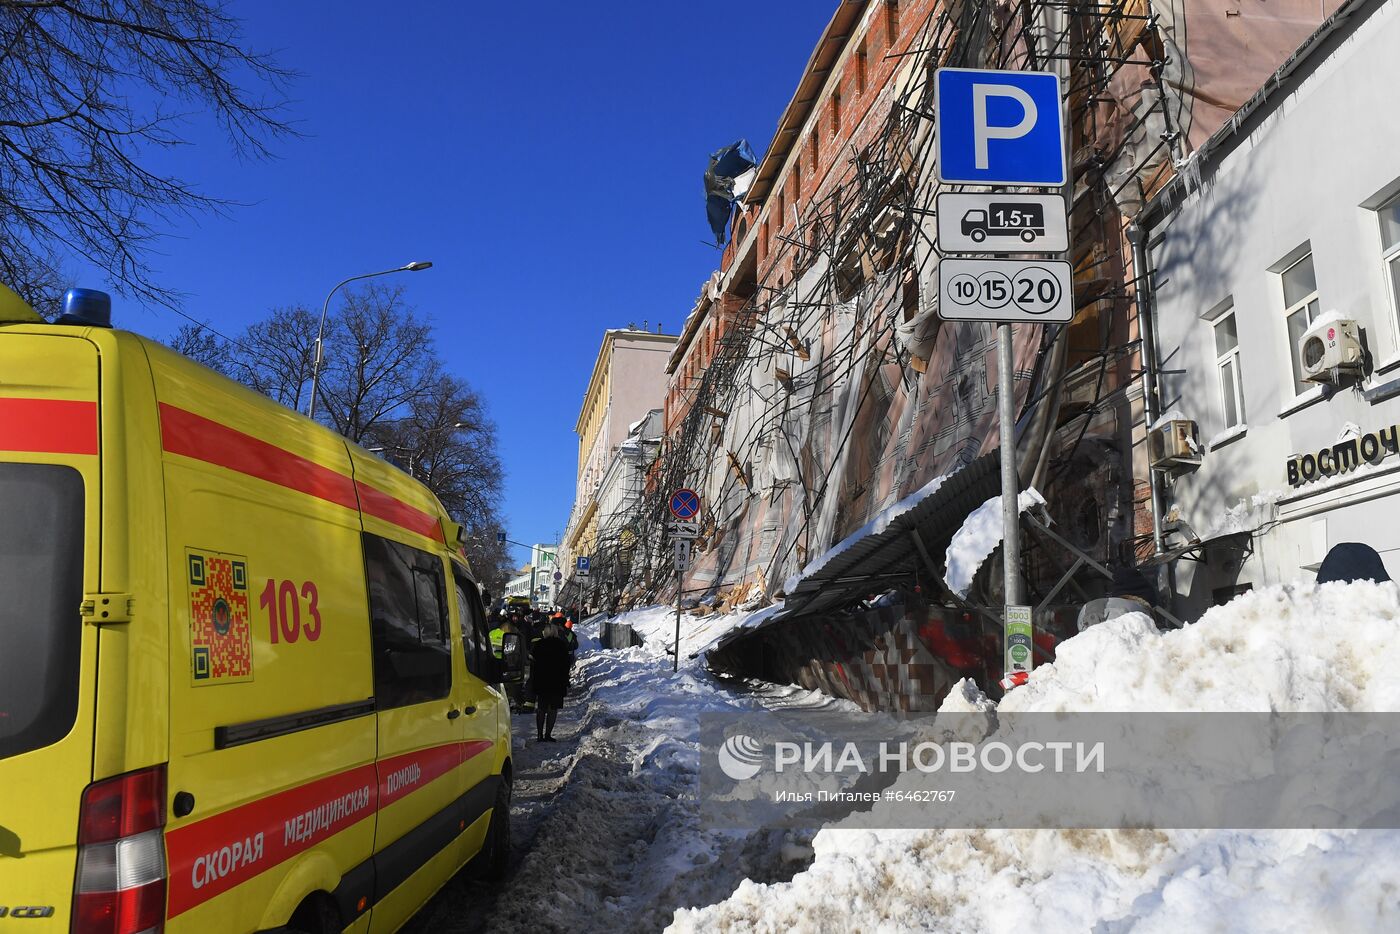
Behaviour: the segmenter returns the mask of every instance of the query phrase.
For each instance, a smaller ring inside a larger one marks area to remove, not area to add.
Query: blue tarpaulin
[[[757,163],[753,152],[747,140],[741,139],[730,145],[722,148],[711,154],[705,176],[705,186],[708,220],[717,244],[724,245],[734,203],[746,194],[755,174]]]

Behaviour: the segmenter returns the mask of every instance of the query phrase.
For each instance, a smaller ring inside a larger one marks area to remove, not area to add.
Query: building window
[[[1377,209],[1380,224],[1383,259],[1391,293],[1394,313],[1400,318],[1400,195],[1396,195]]]
[[[1217,370],[1224,417],[1224,429],[1231,429],[1246,422],[1236,321],[1233,311],[1228,311],[1217,319],[1213,325]]]
[[[885,0],[885,6],[884,10],[885,16],[886,43],[889,48],[894,46],[898,33],[899,11],[899,0]]]
[[[835,137],[839,136],[841,128],[841,111],[842,99],[839,90],[832,93],[830,106],[831,124],[831,135]]]
[[[858,97],[864,94],[866,85],[866,78],[868,59],[866,41],[863,40],[856,54],[854,63],[855,77],[855,90]]]
[[[1288,353],[1295,383],[1295,394],[1302,394],[1308,387],[1301,375],[1297,346],[1309,326],[1319,315],[1319,302],[1312,256],[1311,252],[1280,273],[1283,292],[1288,336]]]

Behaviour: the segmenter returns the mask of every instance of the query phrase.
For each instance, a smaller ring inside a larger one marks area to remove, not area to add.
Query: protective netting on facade
[[[935,197],[950,187],[935,181],[933,70],[941,66],[1051,70],[1063,78],[1073,184],[1069,203],[1076,316],[1067,326],[1016,327],[1014,342],[1021,482],[1041,490],[1066,537],[1101,561],[1130,563],[1152,543],[1146,468],[1133,465],[1142,419],[1133,251],[1125,234],[1133,216],[1175,171],[1190,171],[1191,117],[1198,90],[1185,46],[1187,1],[1123,0],[1092,3],[1049,0],[955,0],[900,4],[901,41],[884,54],[897,63],[862,122],[829,142],[841,148],[831,172],[798,198],[767,191],[741,212],[733,248],[758,255],[748,276],[736,257],[708,314],[717,317],[718,332],[707,364],[689,379],[678,372],[685,414],[672,428],[626,534],[599,541],[592,583],[595,604],[670,598],[676,591],[738,602],[779,595],[787,579],[890,502],[998,447],[993,325],[942,320],[938,317]],[[706,503],[694,564],[680,583],[666,532],[668,493],[678,487],[697,487]],[[1032,593],[1061,570],[1058,559],[1031,546],[1023,557]],[[767,249],[752,246],[760,221],[776,230]],[[865,16],[888,15],[887,3],[871,3]],[[983,596],[991,598],[999,583],[983,579]]]

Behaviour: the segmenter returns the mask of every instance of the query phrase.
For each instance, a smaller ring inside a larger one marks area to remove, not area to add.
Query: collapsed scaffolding
[[[847,142],[840,179],[804,202],[788,204],[773,251],[751,283],[728,283],[736,302],[715,304],[721,327],[710,363],[682,390],[688,410],[664,447],[625,539],[602,543],[594,560],[594,604],[631,604],[689,594],[707,601],[753,602],[781,597],[785,581],[899,495],[995,449],[994,389],[986,371],[992,324],[941,322],[933,289],[940,255],[934,231],[934,196],[949,189],[934,180],[933,72],[942,66],[1053,70],[1063,77],[1072,143],[1072,233],[1076,318],[1070,325],[1016,329],[1021,483],[1042,490],[1069,537],[1106,563],[1141,555],[1153,535],[1142,519],[1149,491],[1123,463],[1131,458],[1133,413],[1126,394],[1141,374],[1132,252],[1124,232],[1133,213],[1181,161],[1182,105],[1169,86],[1183,81],[1170,33],[1147,0],[1082,3],[1051,0],[963,0],[935,5],[901,51],[882,124],[871,140]],[[706,507],[696,548],[701,559],[685,581],[675,573],[666,536],[668,491],[688,485],[701,489]],[[1065,493],[1085,465],[1112,476],[1081,523],[1071,513],[1088,508]],[[1023,556],[1024,578],[1044,593],[1060,560],[1033,546]],[[735,241],[744,239],[743,220],[736,220]],[[999,584],[983,580],[987,599]],[[1100,534],[1076,534],[1097,523]]]

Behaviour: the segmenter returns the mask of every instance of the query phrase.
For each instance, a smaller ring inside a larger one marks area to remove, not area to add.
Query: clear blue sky
[[[187,131],[195,145],[158,160],[211,194],[244,202],[225,218],[205,218],[173,228],[155,260],[162,283],[188,294],[184,310],[231,335],[275,306],[302,302],[318,309],[328,289],[342,277],[424,259],[436,264],[431,271],[395,276],[417,308],[432,315],[446,361],[484,396],[496,421],[507,479],[504,515],[512,540],[552,542],[572,503],[577,447],[573,427],[603,330],[646,319],[674,334],[720,255],[707,241],[702,182],[708,153],[743,136],[762,154],[836,0],[752,0],[727,7],[635,0],[596,5],[576,2],[387,4],[353,0],[336,3],[237,2],[251,47],[279,50],[279,62],[300,72],[290,113],[306,137],[281,143],[275,161],[242,164],[200,123]],[[172,312],[115,299],[116,325],[165,338],[183,321]],[[80,285],[104,287],[89,274]]]

